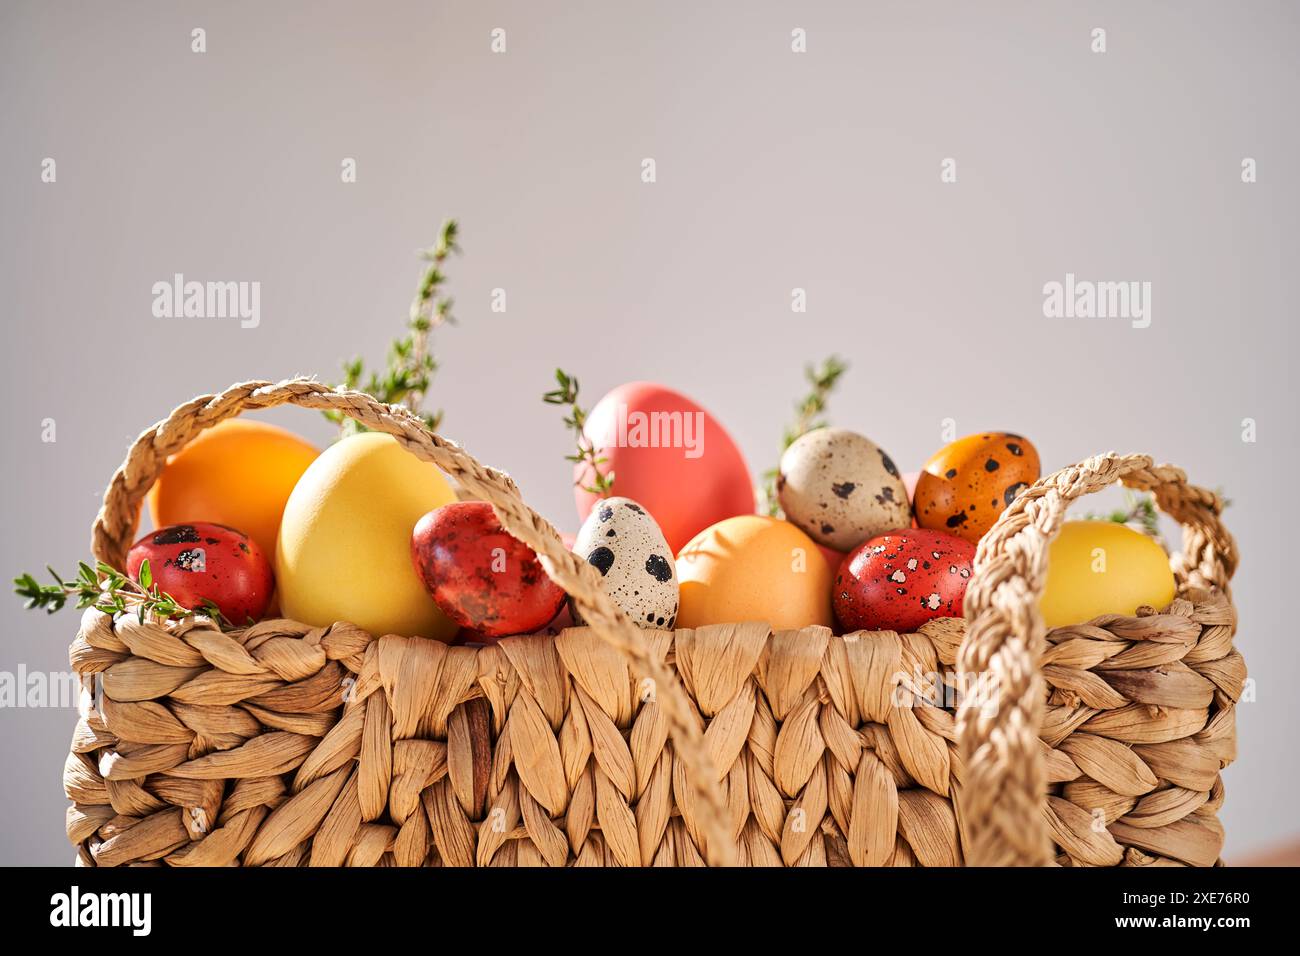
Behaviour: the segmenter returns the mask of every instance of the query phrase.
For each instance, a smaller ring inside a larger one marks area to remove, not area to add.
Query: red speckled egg
[[[946,533],[921,528],[899,530],[867,540],[842,561],[834,583],[833,604],[836,618],[846,633],[859,630],[889,630],[913,633],[925,622],[938,617],[961,617],[965,589],[970,578],[975,548],[970,542]]]
[[[729,517],[754,514],[755,504],[752,480],[740,451],[719,422],[689,398],[663,386],[646,382],[633,382],[614,388],[593,407],[584,426],[584,435],[607,461],[600,466],[602,474],[614,474],[613,494],[633,499],[654,516],[672,552],[676,553],[699,532]],[[593,486],[593,476],[585,462],[575,465],[575,497],[579,519],[584,522],[599,497],[585,489]]]
[[[412,534],[411,553],[416,572],[438,607],[462,628],[472,629],[485,639],[532,632],[544,627],[558,614],[566,593],[547,576],[534,551],[504,530],[487,502],[467,501],[447,504],[421,517]]]
[[[950,532],[970,542],[978,542],[1022,490],[1040,478],[1040,460],[1034,445],[1021,436],[1005,432],[987,432],[963,437],[947,445],[927,461],[918,479],[913,498],[915,519],[921,527]]]
[[[240,531],[214,523],[196,522],[169,526],[146,534],[135,543],[128,553],[127,572],[138,583],[142,563],[147,559],[153,586],[188,608],[200,611],[208,601],[214,603],[229,623],[241,627],[258,620],[265,614],[274,590],[274,577],[270,563],[254,540]]]

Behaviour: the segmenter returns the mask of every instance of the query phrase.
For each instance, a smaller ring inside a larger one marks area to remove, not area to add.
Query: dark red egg
[[[535,552],[504,530],[487,502],[465,501],[448,504],[424,515],[415,526],[411,544],[412,559],[418,575],[439,608],[460,626],[478,632],[482,639],[529,633],[544,627],[556,616],[565,600],[565,592],[547,576]]]
[[[139,582],[142,563],[148,559],[151,584],[188,608],[200,611],[209,600],[232,625],[242,626],[262,618],[270,604],[274,588],[274,576],[269,561],[252,538],[235,529],[212,523],[196,522],[170,526],[146,534],[135,543],[128,553],[127,571],[132,580]]]
[[[953,535],[927,529],[915,528],[896,531],[867,540],[841,562],[834,584],[833,605],[836,617],[844,631],[871,630],[916,631],[924,622],[940,617],[961,617],[964,593],[971,576],[975,545]]]
[[[515,636],[515,632],[503,635],[491,636],[472,628],[462,627],[449,644],[459,646],[477,646],[497,644],[506,637]],[[578,626],[573,620],[567,600],[555,616],[542,627],[531,633],[535,636],[555,637],[564,629]]]

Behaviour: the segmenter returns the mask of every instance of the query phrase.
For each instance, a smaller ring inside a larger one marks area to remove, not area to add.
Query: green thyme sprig
[[[201,608],[190,609],[159,588],[153,580],[149,560],[144,560],[139,570],[137,583],[102,561],[92,568],[87,562],[79,562],[77,576],[71,580],[65,579],[51,567],[46,566],[54,584],[41,584],[31,573],[23,573],[13,579],[15,593],[26,600],[25,609],[41,608],[52,614],[64,608],[70,599],[75,599],[75,607],[80,610],[93,606],[105,614],[116,615],[136,611],[142,620],[153,618],[161,620],[181,619],[200,612],[221,626],[229,626],[228,622],[213,602],[205,601]]]
[[[431,332],[442,326],[457,323],[451,311],[455,301],[441,292],[447,280],[443,267],[449,256],[461,251],[457,241],[459,227],[455,219],[443,222],[437,241],[431,246],[419,251],[418,255],[427,264],[409,311],[405,335],[390,345],[387,367],[381,372],[366,370],[363,359],[358,358],[343,365],[345,387],[364,391],[388,404],[402,404],[419,417],[431,431],[437,431],[443,420],[443,411],[425,412],[423,406],[438,364],[430,349]],[[340,427],[340,437],[364,431],[364,427],[340,411],[328,410],[322,414]]]
[[[1123,524],[1159,540],[1159,512],[1152,495],[1144,493],[1140,494],[1129,489],[1124,490],[1125,505],[1106,513],[1089,512],[1084,515],[1084,520],[1105,520]],[[1222,488],[1218,488],[1214,490],[1221,502],[1221,507],[1225,509],[1232,504],[1231,499],[1227,498]]]
[[[596,449],[585,435],[584,430],[588,412],[578,404],[579,392],[579,381],[557,367],[555,377],[559,387],[543,394],[543,401],[548,404],[569,406],[569,412],[562,421],[574,433],[576,449],[573,453],[565,456],[568,461],[575,463],[585,463],[593,476],[591,485],[580,485],[587,491],[600,497],[608,497],[614,485],[615,475],[612,470],[602,472],[601,467],[609,462],[601,449]]]
[[[809,431],[826,426],[827,422],[824,417],[830,395],[849,366],[836,356],[832,355],[823,361],[820,366],[807,365],[804,371],[805,379],[809,386],[809,392],[795,405],[796,419],[784,430],[782,442],[782,453],[792,445],[796,440]],[[758,490],[761,510],[774,517],[780,514],[776,484],[779,473],[779,467],[767,469],[762,476],[762,485]]]
[[[1125,488],[1125,505],[1106,513],[1090,512],[1084,515],[1084,520],[1099,520],[1110,521],[1126,525],[1154,538],[1160,538],[1158,522],[1159,513],[1153,498],[1148,494],[1140,494]]]

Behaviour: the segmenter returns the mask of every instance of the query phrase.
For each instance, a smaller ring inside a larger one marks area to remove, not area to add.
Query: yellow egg
[[[1162,547],[1149,536],[1116,522],[1099,520],[1067,521],[1050,547],[1047,580],[1040,606],[1047,628],[1082,623],[1104,614],[1132,615],[1139,606],[1148,605],[1160,610],[1174,598],[1175,583],[1168,557]]]
[[[722,520],[696,535],[676,557],[680,587],[680,607],[675,626],[687,629],[715,623],[762,621],[782,630],[832,623],[830,596],[832,572],[816,544],[799,528],[788,522],[759,515],[743,515]]]
[[[319,627],[346,620],[376,635],[395,634],[450,640],[458,628],[437,607],[416,575],[410,553],[412,529],[421,515],[456,499],[453,491],[438,468],[407,453],[391,436],[370,432],[347,437],[326,450],[308,467],[292,491],[284,510],[276,550],[277,585],[281,610],[286,617]]]

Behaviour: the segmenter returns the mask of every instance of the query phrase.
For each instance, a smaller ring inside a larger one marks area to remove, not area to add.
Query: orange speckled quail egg
[[[824,427],[813,430],[798,438],[781,457],[777,486],[780,504],[787,517],[818,543],[842,552],[851,551],[865,539],[911,525],[912,515],[908,492],[892,459],[868,438],[845,429]]]
[[[914,496],[915,512],[919,526],[954,534],[975,544],[991,528],[1001,514],[1021,492],[1040,478],[1040,459],[1034,445],[1022,436],[1006,432],[986,432],[960,438],[941,449],[927,461],[916,485]]]

